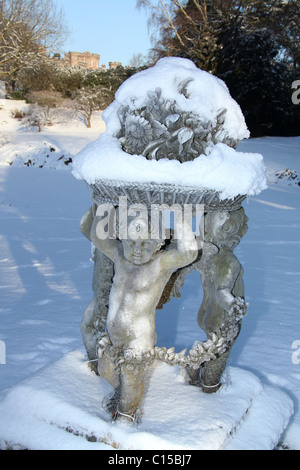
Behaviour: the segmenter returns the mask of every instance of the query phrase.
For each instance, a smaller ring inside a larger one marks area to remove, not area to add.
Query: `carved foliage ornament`
[[[145,369],[151,365],[155,359],[166,363],[170,365],[178,365],[181,367],[189,367],[193,369],[198,369],[206,362],[212,361],[229,350],[239,333],[241,320],[247,315],[248,306],[242,298],[236,298],[235,302],[230,311],[228,316],[224,320],[222,325],[220,331],[210,334],[208,340],[203,342],[197,341],[188,353],[186,349],[178,353],[175,352],[175,348],[155,347],[151,349],[146,348],[137,350],[131,348],[127,349],[120,348],[113,346],[107,331],[102,334],[98,343],[97,354],[99,359],[106,356],[115,363],[116,369],[120,374],[120,367],[126,367],[133,371],[137,372],[141,369]]]
[[[218,111],[214,122],[201,117],[201,109],[197,115],[193,112],[181,111],[175,101],[163,99],[161,87],[148,92],[148,99],[142,108],[132,110],[130,106],[121,105],[118,112],[121,125],[121,129],[116,137],[120,140],[123,149],[126,153],[143,155],[149,160],[153,159],[158,160],[163,158],[174,159],[184,162],[192,160],[202,154],[207,154],[211,147],[220,142],[236,149],[239,142],[229,137],[223,127],[225,115],[227,111],[224,107]],[[187,84],[194,79],[189,79],[180,85],[180,93],[188,98]]]

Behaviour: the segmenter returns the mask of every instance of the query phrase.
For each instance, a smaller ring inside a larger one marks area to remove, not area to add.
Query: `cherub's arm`
[[[119,247],[121,243],[119,240],[106,238],[104,239],[98,236],[97,231],[97,226],[101,219],[100,217],[95,216],[91,227],[90,236],[91,241],[96,248],[98,249],[105,255],[113,261],[114,261],[116,255],[118,251]]]
[[[187,265],[193,262],[197,258],[198,254],[198,248],[196,238],[192,230],[191,226],[188,222],[184,221],[181,225],[178,221],[177,230],[178,235],[177,243],[173,245],[170,249],[165,252],[162,261],[163,267],[167,269],[176,269]]]
[[[242,297],[235,297],[232,292],[239,278],[242,274],[242,267],[238,260],[233,253],[231,251],[224,253],[224,256],[219,256],[216,266],[215,276],[218,284],[216,295],[219,305],[228,311],[234,313],[235,310],[241,314],[243,309],[246,313],[246,304]],[[243,291],[238,294],[243,296]]]
[[[93,209],[93,205],[82,217],[80,223],[80,229],[83,235],[87,237],[90,241],[90,235],[91,227],[93,222],[94,214]]]

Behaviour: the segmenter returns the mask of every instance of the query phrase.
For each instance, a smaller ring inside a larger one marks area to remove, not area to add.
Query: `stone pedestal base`
[[[273,450],[279,442],[293,412],[293,404],[290,398],[279,389],[265,385],[253,374],[240,368],[227,367],[223,379],[223,384],[219,391],[212,395],[205,394],[198,388],[187,384],[182,373],[177,368],[161,363],[154,364],[142,405],[142,421],[131,426],[111,421],[109,415],[102,406],[104,399],[112,392],[112,388],[106,382],[91,371],[82,351],[74,351],[9,390],[6,395],[0,397],[0,449],[62,450],[66,449],[123,450],[176,450]]]

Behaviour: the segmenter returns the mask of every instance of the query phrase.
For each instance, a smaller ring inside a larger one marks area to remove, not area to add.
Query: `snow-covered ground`
[[[66,162],[104,130],[104,125],[100,114],[96,116],[91,130],[81,120],[75,119],[39,131],[27,127],[10,116],[10,109],[26,107],[25,103],[0,100],[0,210],[0,401],[5,396],[7,389],[32,376],[44,366],[48,366],[71,351],[82,350],[80,323],[84,310],[92,298],[91,285],[93,265],[90,261],[90,245],[80,232],[78,226],[81,217],[91,204],[90,192],[85,183],[74,178]],[[300,187],[297,179],[277,178],[275,173],[290,169],[300,175],[300,138],[265,137],[243,141],[238,149],[243,152],[262,153],[268,170],[269,188],[243,204],[249,219],[249,231],[235,251],[245,270],[246,299],[250,304],[249,312],[243,323],[243,328],[230,357],[230,365],[251,372],[265,384],[280,387],[294,402],[294,414],[282,439],[283,446],[300,450],[300,321],[299,308],[300,276]],[[192,273],[182,289],[182,299],[174,299],[157,314],[158,345],[181,349],[192,346],[193,341],[204,338],[196,323],[196,313],[201,302],[202,292],[198,273]],[[263,419],[258,422],[258,426],[263,426]]]

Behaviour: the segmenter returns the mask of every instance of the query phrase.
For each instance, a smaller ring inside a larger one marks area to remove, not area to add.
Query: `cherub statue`
[[[90,303],[84,313],[80,326],[83,340],[88,357],[90,366],[92,370],[97,371],[97,363],[98,359],[97,352],[97,345],[106,327],[106,321],[108,310],[109,296],[112,283],[113,273],[113,262],[108,258],[99,250],[93,247],[92,252],[92,259],[94,263],[94,268],[92,286],[94,295]],[[83,216],[80,222],[80,230],[91,242],[90,234],[95,214],[98,206],[93,205]]]
[[[166,240],[149,238],[149,231],[148,220],[137,218],[128,225],[128,235],[126,239],[102,239],[97,236],[97,225],[101,220],[95,215],[90,234],[91,240],[95,247],[103,253],[114,263],[114,276],[110,294],[106,328],[107,330],[100,341],[98,369],[100,375],[115,388],[115,392],[107,407],[115,419],[125,421],[131,421],[135,419],[137,407],[143,394],[143,387],[148,363],[146,357],[151,358],[151,353],[156,343],[155,311],[165,286],[173,272],[178,268],[189,264],[194,261],[198,254],[197,242],[191,227],[187,222],[182,222],[182,237],[178,238],[177,243],[171,243],[168,248],[160,249]],[[132,352],[141,357],[145,357],[145,361],[138,362],[134,365],[126,363],[126,357]]]
[[[228,350],[218,358],[214,360],[206,362],[201,370],[188,370],[191,377],[191,383],[201,385],[203,392],[212,393],[220,389],[220,380],[232,347],[239,333],[241,325],[241,319],[246,315],[247,307],[244,298],[243,269],[233,251],[247,231],[247,223],[248,219],[243,208],[230,212],[209,212],[205,217],[205,240],[201,258],[196,267],[200,271],[203,288],[203,301],[198,314],[198,325],[204,330],[208,337],[213,333],[229,338]]]

